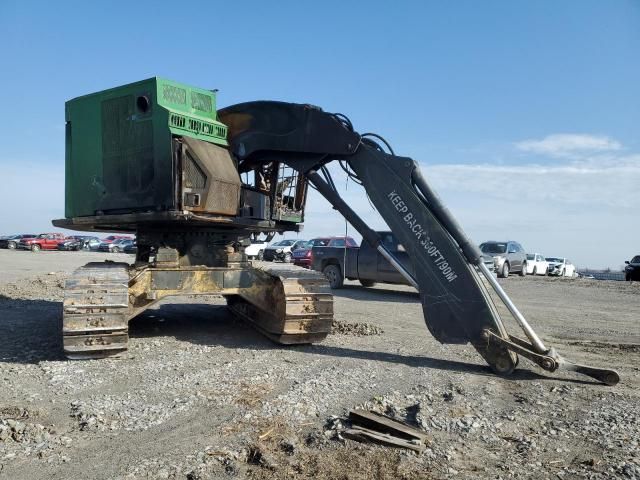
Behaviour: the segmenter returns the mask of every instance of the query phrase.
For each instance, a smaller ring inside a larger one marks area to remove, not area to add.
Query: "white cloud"
[[[588,154],[597,152],[614,151],[620,150],[622,147],[619,142],[609,137],[584,134],[553,134],[538,140],[526,140],[516,143],[515,146],[518,150],[525,152],[547,155],[558,157],[572,157],[576,155]]]
[[[491,165],[443,164],[424,167],[427,174],[438,187],[463,192],[472,192],[512,201],[522,200],[559,202],[563,204],[618,208],[636,208],[640,203],[640,154],[617,158],[593,158],[557,165],[540,165],[534,164],[512,165]]]
[[[530,164],[520,165],[436,165],[423,168],[424,173],[474,239],[479,242],[490,239],[513,239],[521,241],[527,249],[549,255],[567,256],[579,266],[596,268],[607,267],[618,268],[626,258],[637,253],[637,239],[640,235],[637,211],[640,200],[640,154],[621,157],[597,157],[550,166]]]

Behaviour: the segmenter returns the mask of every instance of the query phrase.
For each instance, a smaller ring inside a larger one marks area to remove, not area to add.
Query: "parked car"
[[[629,261],[625,261],[626,266],[625,267],[625,280],[628,281],[634,281],[632,280],[640,281],[640,255],[636,255]]]
[[[19,243],[23,239],[32,238],[36,237],[36,234],[18,234],[16,235],[12,235],[4,237],[0,239],[0,248],[4,248],[13,250],[17,248]]]
[[[286,239],[287,240],[282,240],[266,247],[263,253],[263,259],[267,261],[282,261],[286,263],[291,262],[292,256],[292,252],[303,246],[306,242],[306,240],[302,240]]]
[[[128,237],[126,238],[120,238],[113,240],[110,242],[102,242],[98,249],[100,251],[114,253],[118,253],[122,252],[125,246],[132,244],[134,240]]]
[[[37,252],[41,250],[56,250],[59,242],[64,240],[65,236],[60,233],[44,233],[32,238],[25,238],[21,239],[18,245],[19,249],[31,250],[33,252]]]
[[[101,244],[104,243],[111,243],[117,240],[127,239],[131,239],[132,237],[124,235],[111,235],[100,239]]]
[[[292,252],[292,256],[293,264],[299,266],[306,268],[310,268],[312,257],[312,248],[315,246],[340,247],[347,247],[349,248],[358,247],[357,243],[352,237],[339,236],[334,237],[328,237],[316,238],[308,241],[301,247]]]
[[[91,242],[99,245],[100,241],[97,237],[85,236],[69,236],[62,241],[57,244],[57,249],[63,251],[77,251],[83,249],[90,249]]]
[[[548,269],[548,263],[543,255],[537,253],[532,254],[526,254],[527,264],[527,274],[538,275],[547,275]]]
[[[57,244],[57,249],[61,251],[76,251],[81,249],[83,244],[82,240],[73,236],[67,237]]]
[[[499,277],[503,278],[507,278],[510,273],[517,272],[522,276],[527,275],[527,261],[526,254],[523,248],[518,242],[512,241],[489,241],[481,244],[480,249],[483,254],[492,256],[494,260],[494,268]]]
[[[311,269],[323,272],[329,281],[330,286],[335,289],[342,287],[344,278],[352,280],[359,280],[364,287],[371,287],[377,282],[396,284],[408,284],[407,280],[372,246],[363,240],[360,246],[347,248],[343,247],[316,246],[312,247],[312,258]],[[404,247],[400,244],[392,233],[388,232],[378,232],[384,245],[410,273],[414,274],[414,268]]]
[[[252,259],[263,260],[264,249],[268,246],[268,242],[265,240],[257,240],[251,239],[251,244],[245,248],[245,253],[248,258]]]
[[[135,240],[131,240],[130,243],[125,244],[123,250],[122,248],[123,253],[132,254],[136,254],[137,252],[137,244]]]
[[[546,257],[546,261],[548,262],[548,274],[551,276],[557,276],[572,277],[576,275],[576,269],[574,265],[570,261],[565,258],[561,257]]]
[[[496,274],[495,269],[495,264],[493,256],[485,254],[483,254],[482,257],[482,261],[487,269],[495,275]]]
[[[91,237],[89,240],[84,243],[83,248],[84,249],[86,250],[97,251],[99,247],[102,242],[101,241],[98,237]]]

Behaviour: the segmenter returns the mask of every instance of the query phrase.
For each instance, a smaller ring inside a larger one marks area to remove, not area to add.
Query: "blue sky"
[[[48,220],[63,215],[64,101],[79,95],[157,75],[206,88],[219,88],[219,106],[260,98],[313,103],[349,115],[358,130],[379,132],[392,143],[397,153],[418,159],[425,173],[474,240],[494,239],[518,239],[529,251],[568,257],[581,267],[617,267],[640,250],[640,229],[637,212],[640,201],[640,3],[635,1],[342,2],[49,2],[4,0],[0,2],[3,72],[0,78],[0,136],[3,140],[0,162],[4,180],[0,186],[0,232],[52,230]],[[344,232],[344,224],[323,200],[311,195],[304,237]],[[374,227],[383,226],[354,184],[345,194]]]

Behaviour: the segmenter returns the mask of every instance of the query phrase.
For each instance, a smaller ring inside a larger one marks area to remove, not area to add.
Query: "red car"
[[[309,268],[312,261],[312,247],[316,246],[335,247],[345,247],[349,248],[358,246],[354,239],[350,237],[340,236],[334,237],[323,237],[310,240],[305,244],[303,248],[300,248],[292,252],[292,260],[294,265],[300,266],[305,268]]]
[[[23,238],[18,245],[19,249],[31,250],[33,252],[37,252],[41,250],[57,250],[58,243],[62,241],[66,238],[64,234],[58,233],[43,233],[34,238]]]
[[[124,235],[109,235],[111,236],[106,237],[101,240],[101,243],[109,244],[114,242],[114,241],[122,239],[123,240],[130,240],[134,239],[130,236]]]

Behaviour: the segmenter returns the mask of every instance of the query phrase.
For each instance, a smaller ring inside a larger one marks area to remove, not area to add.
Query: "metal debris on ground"
[[[378,443],[394,447],[410,449],[414,451],[421,452],[426,450],[427,436],[418,430],[408,425],[381,414],[365,410],[350,410],[349,415],[352,424],[351,428],[345,430],[341,433],[345,437],[357,441]]]

